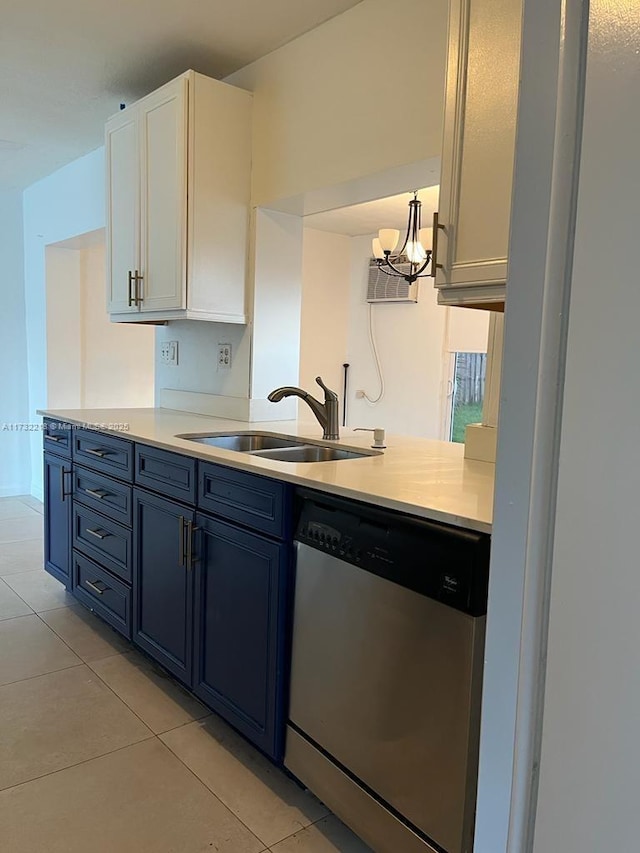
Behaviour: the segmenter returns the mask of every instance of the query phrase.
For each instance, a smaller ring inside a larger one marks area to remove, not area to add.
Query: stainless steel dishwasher
[[[290,706],[284,765],[377,852],[382,853],[466,853],[472,849],[477,777],[479,720],[490,541],[489,536],[313,493],[302,492],[296,536],[296,573]]]

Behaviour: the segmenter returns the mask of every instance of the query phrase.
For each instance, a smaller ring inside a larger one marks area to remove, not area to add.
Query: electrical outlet
[[[365,392],[362,390],[357,390],[356,389],[355,394],[356,399],[361,399],[365,397]]]
[[[232,366],[232,345],[228,343],[218,344],[218,370],[229,370]]]
[[[163,364],[177,366],[178,364],[178,341],[167,341],[160,344],[160,359]]]

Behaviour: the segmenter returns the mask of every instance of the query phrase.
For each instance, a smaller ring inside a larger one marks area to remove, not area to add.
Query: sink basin
[[[309,445],[262,451],[253,455],[274,460],[298,463],[305,463],[335,461],[363,458],[380,454],[376,453],[340,449],[331,446]]]
[[[352,448],[345,449],[334,446],[308,443],[303,439],[293,436],[282,437],[267,433],[246,432],[237,434],[203,433],[180,434],[175,437],[222,449],[245,453],[263,458],[296,463],[306,463],[336,461],[362,458],[381,454],[376,451],[359,451]]]
[[[304,443],[300,439],[293,437],[284,438],[262,433],[247,433],[234,434],[183,434],[176,437],[223,449],[249,453],[253,453],[264,450],[280,448],[298,448]]]

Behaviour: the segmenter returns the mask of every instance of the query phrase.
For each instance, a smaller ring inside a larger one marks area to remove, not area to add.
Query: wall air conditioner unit
[[[411,283],[400,277],[387,275],[378,266],[374,258],[369,261],[369,269],[366,302],[371,303],[416,303],[418,299],[418,281]],[[410,273],[410,265],[405,256],[392,256],[391,260],[397,268],[404,272]]]

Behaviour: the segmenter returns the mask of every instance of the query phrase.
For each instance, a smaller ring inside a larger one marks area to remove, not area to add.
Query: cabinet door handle
[[[89,454],[96,456],[101,459],[109,455],[109,451],[100,449],[97,450],[89,448],[84,451]]]
[[[131,308],[135,301],[133,295],[133,291],[134,275],[130,269],[128,272],[128,306]]]
[[[57,443],[63,440],[61,437],[57,436],[47,433],[45,433],[45,439],[49,441],[51,441]]]
[[[143,290],[141,284],[143,281],[143,276],[136,269],[134,274],[135,286],[135,305],[141,305],[144,299]]]
[[[191,521],[187,521],[187,545],[186,566],[187,570],[193,569],[194,560],[193,549],[193,542],[194,534],[198,532],[199,528],[194,526]]]
[[[68,496],[72,494],[65,491],[65,475],[69,475],[73,472],[70,470],[66,471],[63,466],[60,469],[60,493],[61,501],[64,502]]]
[[[92,582],[85,579],[84,584],[96,593],[102,595],[105,591],[109,589],[106,585],[103,589],[96,585],[99,581]]]
[[[86,533],[91,535],[100,540],[103,540],[109,537],[111,534],[107,532],[101,532],[99,529],[97,530],[86,528]]]
[[[109,496],[109,493],[103,490],[96,490],[88,488],[84,490],[86,494],[91,496],[97,499],[102,500]]]
[[[179,559],[178,563],[179,567],[184,568],[186,563],[185,544],[185,519],[183,516],[179,516],[178,520],[179,546]]]
[[[437,269],[443,269],[443,264],[438,263],[438,242],[439,230],[444,230],[444,226],[439,221],[439,216],[438,211],[435,211],[433,215],[432,244],[431,267],[431,277],[436,278]]]

